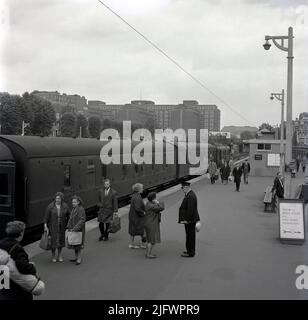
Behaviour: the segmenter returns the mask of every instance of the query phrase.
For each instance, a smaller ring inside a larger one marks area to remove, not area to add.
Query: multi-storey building
[[[137,101],[132,101],[130,102],[132,103],[121,106],[118,112],[117,116],[117,120],[120,121],[130,120],[132,123],[140,125],[145,125],[147,124],[149,120],[154,120],[155,123],[155,113],[153,109],[148,107],[149,105],[153,106],[155,102],[149,101],[143,101],[139,100]]]
[[[71,108],[71,110],[75,112],[84,113],[87,109],[87,102],[86,97],[75,94],[73,95],[61,94],[57,91],[35,91],[31,93],[36,96],[44,99],[50,102],[54,108],[56,113],[56,117],[58,121],[64,108],[67,107]]]
[[[94,100],[89,100],[88,103],[88,108],[86,114],[87,117],[95,116],[99,117],[102,121],[106,119],[113,120],[113,121],[117,119],[118,114],[118,110],[119,110],[121,106],[115,105],[106,105],[106,103],[102,101]]]

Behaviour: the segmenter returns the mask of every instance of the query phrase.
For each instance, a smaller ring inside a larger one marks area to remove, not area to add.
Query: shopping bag
[[[82,243],[82,232],[80,232],[68,231],[67,234],[67,241],[68,245],[81,245]]]
[[[47,231],[44,231],[44,232],[41,238],[39,246],[44,250],[51,250],[51,238]]]
[[[111,222],[108,230],[109,233],[114,233],[118,232],[121,228],[121,223],[120,218],[116,215]]]

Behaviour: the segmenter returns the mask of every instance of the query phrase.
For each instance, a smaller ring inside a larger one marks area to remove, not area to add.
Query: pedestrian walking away
[[[150,192],[148,196],[148,202],[146,203],[145,210],[146,214],[145,215],[145,229],[146,233],[147,247],[146,258],[156,258],[156,255],[152,254],[152,250],[156,243],[161,243],[160,229],[161,217],[161,213],[164,209],[164,202],[159,202],[156,198],[156,192]]]
[[[242,170],[244,178],[244,183],[247,184],[248,184],[248,178],[250,171],[250,164],[247,159],[246,159],[244,163],[242,165]]]
[[[186,238],[186,250],[180,255],[183,257],[194,257],[196,250],[196,224],[200,219],[198,211],[197,197],[193,190],[192,190],[189,182],[182,182],[182,189],[185,195],[183,200],[179,209],[179,216],[178,223],[184,224],[185,228]]]
[[[235,168],[234,168],[232,173],[234,178],[234,180],[236,187],[236,191],[239,192],[240,188],[242,172],[242,170],[239,164],[240,163],[237,163]]]
[[[143,186],[141,183],[137,183],[132,186],[133,193],[131,199],[129,214],[129,230],[130,240],[129,249],[137,249],[141,248],[145,249],[147,248],[146,243],[145,231],[144,227],[145,219],[145,206],[141,195],[143,191]],[[134,241],[136,236],[140,236],[141,240],[141,245],[136,245]]]
[[[223,160],[223,161],[220,167],[221,180],[223,184],[228,184],[228,181],[229,177],[231,170],[230,172],[230,168],[227,162],[228,161]]]
[[[215,160],[214,162],[211,158],[210,163],[208,167],[207,173],[209,174],[210,178],[211,184],[214,184],[216,180],[217,168],[217,164],[216,166]]]
[[[72,197],[72,204],[73,208],[71,212],[67,227],[73,239],[75,240],[70,243],[69,236],[68,234],[68,248],[74,250],[75,254],[75,259],[69,260],[77,265],[81,264],[81,251],[84,247],[85,235],[85,228],[86,218],[85,211],[83,207],[83,203],[80,197],[76,195]]]
[[[62,192],[57,192],[52,203],[49,204],[46,210],[44,222],[44,229],[47,234],[51,237],[51,242],[52,262],[63,262],[62,254],[62,248],[65,247],[65,232],[68,220],[70,214],[68,205],[64,201],[64,196]],[[58,251],[57,258],[56,257],[56,250]]]
[[[98,214],[98,218],[100,234],[99,241],[108,241],[109,235],[108,229],[114,217],[118,211],[118,205],[117,192],[111,188],[110,180],[105,178],[104,184],[104,188],[99,191],[99,203],[98,205],[99,209]]]

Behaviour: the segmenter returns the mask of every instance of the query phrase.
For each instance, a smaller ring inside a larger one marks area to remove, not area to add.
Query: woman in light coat
[[[78,196],[73,196],[72,199],[72,204],[73,208],[71,212],[67,227],[68,231],[71,232],[82,232],[82,239],[80,244],[76,245],[71,245],[67,244],[69,249],[74,249],[75,253],[75,259],[70,260],[71,262],[75,262],[78,266],[81,262],[81,248],[82,250],[84,246],[85,234],[85,230],[86,216],[85,211],[82,205],[82,199]]]

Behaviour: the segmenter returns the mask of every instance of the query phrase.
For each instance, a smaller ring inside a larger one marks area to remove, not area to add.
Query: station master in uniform
[[[196,237],[196,224],[200,219],[197,207],[197,196],[191,188],[189,182],[182,182],[182,189],[185,195],[185,196],[179,209],[179,220],[178,222],[185,225],[186,239],[186,249],[181,256],[184,257],[195,257]]]

